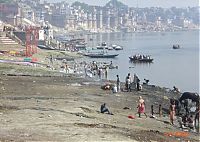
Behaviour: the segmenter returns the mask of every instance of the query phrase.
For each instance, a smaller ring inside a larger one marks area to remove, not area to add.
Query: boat
[[[173,49],[180,49],[180,45],[176,44],[177,45],[173,45]]]
[[[107,43],[106,42],[103,42],[95,47],[98,49],[108,49]]]
[[[119,45],[111,44],[113,45],[111,45],[113,49],[118,50],[123,50],[123,47]]]
[[[119,46],[117,46],[113,49],[118,50],[123,50],[123,47],[118,45]]]
[[[92,53],[90,54],[85,55],[92,58],[114,58],[120,54],[115,54],[101,53]]]
[[[99,49],[104,49],[104,47],[100,45],[97,45],[96,48]]]
[[[70,61],[74,61],[74,58],[68,57],[57,57],[54,59],[59,60],[63,60]]]
[[[38,48],[48,50],[56,50],[54,47],[42,45],[38,45]]]
[[[142,55],[144,56],[139,56],[139,57],[135,55],[130,57],[129,56],[130,61],[135,62],[150,63],[154,60],[151,58],[149,57],[151,56],[146,56]]]
[[[110,46],[106,49],[110,50],[113,50],[113,47]]]
[[[75,47],[77,50],[86,50],[86,45],[84,44],[76,44]]]

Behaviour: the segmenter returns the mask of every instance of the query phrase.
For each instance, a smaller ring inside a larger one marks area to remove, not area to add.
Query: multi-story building
[[[18,15],[19,11],[18,4],[14,2],[12,3],[0,3],[0,19],[7,22],[8,23],[14,25],[16,22],[16,16]]]

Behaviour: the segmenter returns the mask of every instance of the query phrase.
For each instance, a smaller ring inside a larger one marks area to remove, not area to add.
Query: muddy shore
[[[178,98],[181,94],[174,93],[167,89],[152,85],[143,86],[143,91],[121,92],[113,94],[111,90],[106,91],[101,89],[101,86],[108,82],[104,80],[98,81],[75,74],[68,74],[40,66],[23,66],[15,64],[0,63],[0,141],[153,141],[165,142],[172,141],[199,141],[199,134],[192,132],[186,132],[187,135],[179,128],[177,120],[174,126],[170,125],[167,111],[169,107],[169,98]],[[143,97],[146,103],[146,110],[148,117],[138,118],[137,111],[137,101],[139,96]],[[99,112],[100,107],[102,103],[107,103],[107,106],[114,115],[103,114]],[[163,108],[163,116],[161,117],[157,114],[159,104],[162,104]],[[36,57],[45,64],[48,64],[48,59],[46,62],[43,55],[37,55]],[[151,110],[150,109],[153,104],[156,118],[150,118]],[[133,119],[128,118],[129,114],[136,117]],[[42,53],[46,56],[48,53]]]
[[[0,140],[3,141],[181,141],[183,140],[198,141],[198,135],[192,132],[188,132],[189,136],[185,137],[166,136],[166,132],[181,132],[177,125],[173,126],[168,123],[169,122],[168,115],[164,112],[163,117],[159,117],[156,113],[157,119],[147,118],[143,117],[138,119],[137,113],[136,102],[139,96],[141,96],[145,99],[147,106],[147,113],[150,117],[150,106],[154,103],[156,112],[159,104],[163,104],[163,107],[168,107],[168,97],[174,97],[174,94],[167,93],[164,88],[146,86],[141,92],[134,91],[129,93],[127,92],[122,92],[114,94],[110,91],[104,91],[99,87],[105,82],[98,82],[88,79],[71,76],[57,77],[45,77],[23,76],[15,76],[1,75],[0,78],[1,89],[0,94]],[[114,115],[102,114],[99,111],[100,105],[105,102]],[[134,115],[136,119],[129,119],[127,115]],[[122,109],[126,107],[131,109]]]

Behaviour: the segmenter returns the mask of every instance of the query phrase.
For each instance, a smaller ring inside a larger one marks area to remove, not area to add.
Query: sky
[[[118,0],[131,7],[137,7],[137,3],[138,5],[138,7],[160,7],[167,8],[175,6],[176,7],[188,7],[188,6],[192,7],[199,6],[200,0]],[[91,5],[98,5],[102,6],[106,4],[110,0],[47,0],[45,1],[52,2],[56,2],[65,1],[69,3],[76,2],[74,1],[84,2]]]

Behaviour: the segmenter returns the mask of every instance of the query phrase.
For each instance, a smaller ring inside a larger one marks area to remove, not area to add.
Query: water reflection
[[[133,61],[129,60],[129,63],[135,66],[148,66],[148,67],[152,65],[154,63],[152,62],[143,62]]]

